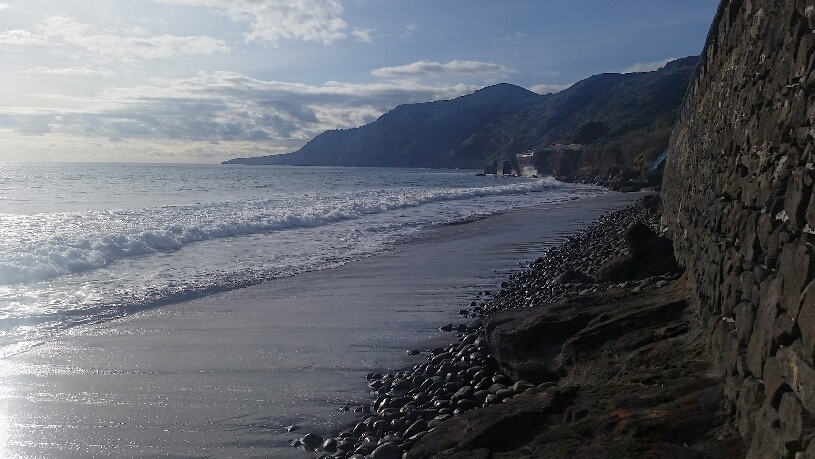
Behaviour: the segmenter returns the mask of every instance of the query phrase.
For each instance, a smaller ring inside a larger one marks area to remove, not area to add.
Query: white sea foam
[[[323,226],[342,221],[362,218],[366,216],[442,202],[452,202],[492,196],[509,196],[555,189],[564,185],[548,179],[491,186],[449,189],[441,188],[402,188],[379,190],[349,191],[335,196],[315,196],[308,199],[265,199],[246,201],[232,201],[182,206],[168,206],[130,210],[117,210],[40,214],[25,216],[0,216],[0,225],[3,229],[5,242],[0,249],[0,285],[31,283],[69,274],[106,267],[117,260],[153,254],[174,252],[192,243],[213,239],[219,239],[300,228]]]

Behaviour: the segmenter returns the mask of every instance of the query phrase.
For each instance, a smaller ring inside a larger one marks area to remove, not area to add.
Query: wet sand
[[[455,334],[440,332],[438,326],[462,321],[456,312],[478,298],[483,290],[497,291],[505,277],[594,220],[599,214],[624,207],[642,194],[609,193],[599,197],[508,212],[466,224],[443,226],[394,250],[328,270],[314,272],[136,314],[126,319],[74,329],[62,338],[0,362],[0,449],[6,458],[165,457],[312,457],[316,456],[287,446],[287,442],[307,432],[328,433],[357,418],[357,414],[340,410],[370,402],[364,375],[425,361],[423,356],[408,357],[404,350],[455,340]],[[289,425],[300,426],[293,432],[285,432]]]

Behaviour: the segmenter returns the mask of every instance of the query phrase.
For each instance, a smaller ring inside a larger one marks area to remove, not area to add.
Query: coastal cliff
[[[696,311],[704,326],[717,375],[723,378],[728,407],[745,442],[749,445],[748,458],[815,458],[815,361],[815,253],[814,249],[815,201],[812,197],[815,154],[813,123],[815,116],[815,1],[724,0],[710,32],[697,75],[691,87],[672,138],[672,155],[668,161],[664,182],[665,223],[672,234],[679,263],[686,268],[698,302]]]

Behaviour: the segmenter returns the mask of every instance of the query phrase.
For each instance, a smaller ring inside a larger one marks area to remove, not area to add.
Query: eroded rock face
[[[689,306],[685,296],[674,290],[686,291],[676,285],[673,290],[662,290],[658,298],[650,294],[637,295],[626,289],[613,289],[601,294],[572,297],[552,305],[536,308],[509,309],[490,317],[485,328],[487,341],[501,370],[516,380],[526,380],[536,384],[557,381],[583,362],[598,358],[601,354],[613,351],[626,352],[655,337],[665,335],[671,323],[685,314]],[[618,369],[604,368],[602,373],[612,377]]]
[[[752,458],[813,457],[815,429],[813,401],[815,332],[815,248],[815,200],[812,195],[815,176],[815,0],[724,0],[721,4],[672,140],[672,154],[667,161],[662,198],[665,208],[665,224],[669,227],[679,263],[686,268],[694,287],[716,369],[725,381],[725,396]]]
[[[692,292],[686,279],[663,288],[637,294],[619,289],[567,299],[547,307],[507,310],[489,318],[486,327],[487,338],[497,363],[508,373],[531,375],[518,367],[530,362],[562,376],[557,384],[543,383],[499,404],[495,404],[448,419],[419,439],[407,455],[408,459],[508,458],[643,457],[689,459],[720,457],[743,457],[742,438],[723,421],[723,381],[712,374],[712,364],[706,354],[704,333],[688,301]],[[793,421],[800,406],[786,399],[784,425],[788,436],[794,434],[800,426]],[[560,329],[567,322],[569,332]]]

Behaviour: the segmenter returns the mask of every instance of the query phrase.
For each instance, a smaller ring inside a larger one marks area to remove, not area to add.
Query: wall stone
[[[725,379],[726,398],[752,458],[815,458],[815,286],[815,125],[815,0],[722,0],[709,34],[696,76],[692,82],[673,133],[664,182],[665,226],[672,236],[679,263],[689,271],[698,300],[698,315],[708,330],[708,344],[720,375]]]

